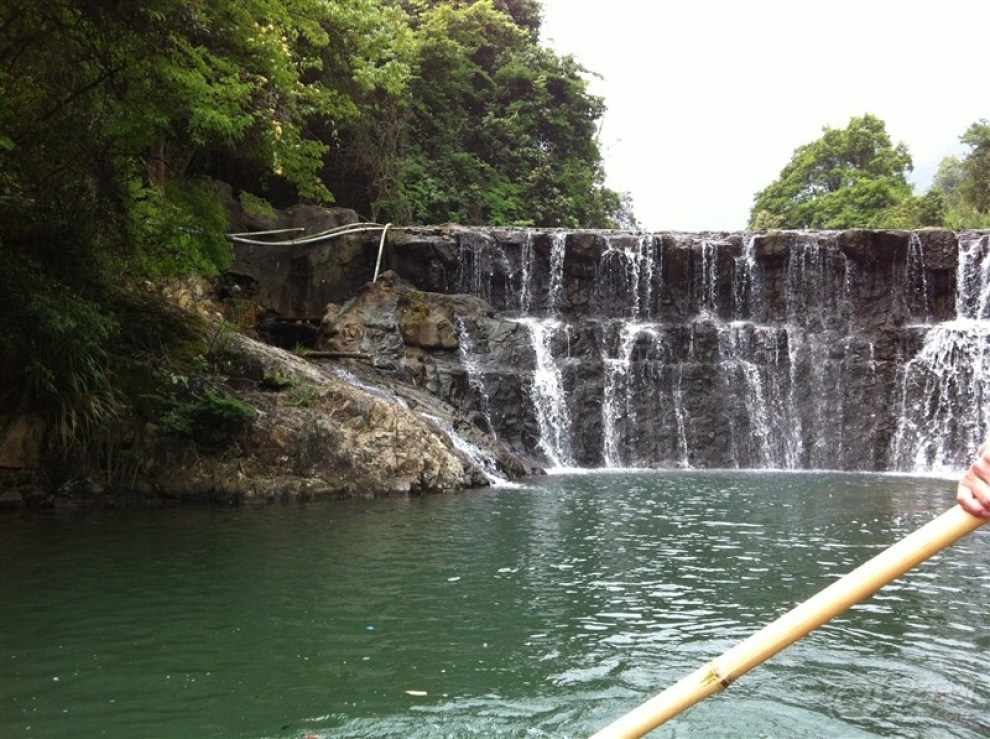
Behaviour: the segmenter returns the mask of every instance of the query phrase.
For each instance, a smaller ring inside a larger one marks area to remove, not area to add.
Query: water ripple
[[[446,497],[236,510],[180,509],[172,512],[103,514],[84,518],[0,518],[2,714],[2,736],[297,737],[584,737],[733,645],[944,509],[952,500],[950,482],[857,475],[683,473],[550,476],[518,489],[484,490]],[[716,725],[720,737],[874,736],[979,737],[989,736],[987,658],[990,653],[990,531],[979,531],[739,680],[725,695],[705,702],[665,726],[664,736],[709,736]]]

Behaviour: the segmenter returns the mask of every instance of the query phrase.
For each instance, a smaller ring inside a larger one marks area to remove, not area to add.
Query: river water
[[[196,507],[0,517],[2,737],[582,737],[597,730],[949,507],[954,485],[945,480],[855,474],[699,472],[552,475],[523,485],[424,498],[227,509]],[[982,529],[657,731],[667,737],[984,737],[990,735],[990,530]]]

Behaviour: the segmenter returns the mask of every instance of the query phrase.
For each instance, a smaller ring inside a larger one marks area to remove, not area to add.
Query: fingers
[[[961,479],[957,489],[957,501],[962,508],[973,515],[990,519],[990,439],[980,447],[977,459],[970,467]]]

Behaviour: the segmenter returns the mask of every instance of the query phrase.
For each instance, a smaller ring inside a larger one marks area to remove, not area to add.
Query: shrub
[[[235,432],[255,416],[257,410],[235,398],[223,395],[212,389],[207,389],[187,403],[174,403],[172,409],[161,419],[161,425],[164,431],[171,435],[192,440],[197,446],[207,449],[219,448],[228,443]]]

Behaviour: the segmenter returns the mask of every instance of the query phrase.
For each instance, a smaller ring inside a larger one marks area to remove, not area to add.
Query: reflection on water
[[[952,482],[865,475],[665,472],[550,476],[518,489],[485,490],[444,497],[248,509],[201,509],[0,517],[2,673],[0,735],[27,736],[460,737],[579,737],[589,734],[712,658],[951,505]],[[982,529],[739,680],[730,690],[699,705],[659,730],[660,736],[868,736],[981,737],[990,734],[987,657],[990,653],[990,531]]]

